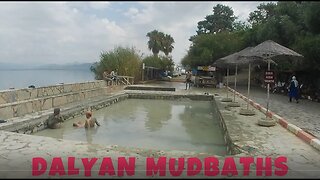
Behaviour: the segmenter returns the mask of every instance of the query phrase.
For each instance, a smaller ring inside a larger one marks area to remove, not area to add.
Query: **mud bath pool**
[[[93,117],[94,115],[102,126],[89,129],[72,127],[72,123],[81,120],[85,120],[85,116],[79,116],[64,122],[63,128],[59,129],[47,129],[34,133],[32,135],[51,137],[61,139],[81,141],[95,144],[116,145],[128,147],[152,149],[157,150],[166,150],[187,151],[208,153],[212,153],[218,155],[226,155],[227,147],[223,134],[218,117],[213,111],[214,105],[209,101],[175,100],[160,100],[138,99],[126,99],[110,106],[93,112]]]

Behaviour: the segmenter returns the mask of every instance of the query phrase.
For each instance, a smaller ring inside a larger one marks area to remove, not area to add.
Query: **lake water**
[[[72,122],[84,121],[85,116],[81,116],[64,122],[63,128],[59,129],[46,129],[33,134],[40,136],[47,136],[62,139],[82,141],[90,143],[110,145],[114,144],[127,147],[133,147],[160,150],[176,150],[198,152],[204,152],[213,153],[219,155],[225,155],[226,151],[226,145],[223,136],[223,132],[219,124],[218,118],[213,112],[213,105],[207,101],[192,101],[185,100],[181,101],[159,100],[133,99],[127,99],[102,109],[93,112],[93,116],[96,117],[101,126],[92,129],[78,128],[72,126]]]
[[[8,89],[13,87],[14,89],[26,88],[31,85],[38,87],[58,84],[61,83],[72,83],[88,81],[94,81],[94,74],[89,70],[0,70],[0,90]]]

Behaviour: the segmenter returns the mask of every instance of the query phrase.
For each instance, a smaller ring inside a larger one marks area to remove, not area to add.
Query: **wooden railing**
[[[134,84],[134,77],[130,76],[116,76],[118,77],[114,80],[113,80],[109,78],[105,78],[105,81],[106,79],[108,85],[130,85]]]

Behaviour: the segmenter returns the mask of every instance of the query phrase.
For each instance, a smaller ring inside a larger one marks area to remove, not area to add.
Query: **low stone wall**
[[[202,95],[191,95],[173,94],[161,94],[143,93],[129,93],[129,98],[138,99],[155,99],[172,100],[182,99],[184,98],[192,100],[210,101],[214,99],[215,98],[211,95],[206,95],[208,96]]]
[[[175,91],[175,88],[165,87],[149,86],[139,86],[133,85],[135,86],[128,86],[124,89],[127,90],[142,90],[157,91]]]
[[[11,103],[4,104],[0,105],[0,119],[9,119],[15,117],[20,117],[25,115],[28,114],[41,111],[46,110],[51,108],[60,107],[67,104],[79,101],[85,100],[101,95],[105,95],[107,91],[107,88],[95,88],[97,89],[93,89],[87,90],[74,92],[58,95],[47,97],[33,99]]]
[[[0,105],[3,104],[12,103],[20,101],[46,97],[51,96],[67,93],[82,91],[87,90],[104,87],[106,86],[106,82],[103,80],[99,80],[95,81],[85,82],[79,83],[65,84],[61,84],[43,87],[35,88],[28,88],[12,90],[6,90],[0,91]]]
[[[0,92],[2,96],[2,100],[6,99],[6,100],[10,101],[14,99],[14,102],[0,104],[0,119],[6,120],[17,117],[21,117],[28,114],[43,111],[49,109],[63,106],[72,103],[83,101],[89,101],[94,98],[107,95],[110,92],[114,91],[114,89],[123,89],[123,86],[106,86],[106,83],[103,81],[95,81],[91,82],[79,83],[53,86],[45,87],[34,89],[24,89],[13,91],[4,91]],[[10,100],[10,98],[8,99],[10,92],[14,98]],[[29,93],[23,93],[23,91],[27,92]]]
[[[233,143],[227,128],[227,126],[224,120],[224,119],[221,114],[218,107],[216,108],[214,108],[213,111],[214,115],[219,118],[220,124],[220,126],[222,129],[224,137],[224,141],[225,141],[227,146],[227,150],[226,150],[228,155],[235,155],[241,153],[240,149],[239,151],[237,147],[237,146],[233,145],[235,144]],[[218,106],[215,100],[215,98],[212,102],[214,106]]]
[[[28,117],[14,119],[13,121],[4,124],[0,124],[0,130],[4,130],[14,132],[25,134],[31,134],[42,130],[47,128],[47,121],[50,115],[54,114],[51,108],[50,110],[44,111],[40,115],[32,114]],[[64,108],[61,108],[61,115],[63,116],[64,120],[68,120],[84,114],[89,109],[93,110],[97,110],[102,108],[107,107],[115,103],[119,102],[128,98],[128,94],[122,93],[105,99],[101,101],[93,101],[88,103],[84,103],[80,105],[76,106],[72,106]]]

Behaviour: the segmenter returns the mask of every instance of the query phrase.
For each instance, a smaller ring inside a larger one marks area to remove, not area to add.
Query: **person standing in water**
[[[76,127],[83,127],[88,128],[95,127],[95,125],[100,126],[100,123],[98,122],[96,118],[92,117],[92,113],[91,111],[87,111],[86,114],[86,118],[85,122],[82,122],[80,121],[76,123],[73,123],[73,126]]]
[[[87,118],[85,122],[84,127],[87,128],[95,127],[95,125],[100,126],[100,125],[96,118],[92,117],[92,112],[88,111],[87,113],[86,111],[86,118]]]

